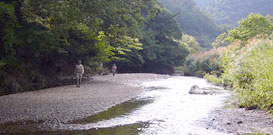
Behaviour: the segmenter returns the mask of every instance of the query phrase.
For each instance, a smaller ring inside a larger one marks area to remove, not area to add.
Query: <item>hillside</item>
[[[219,64],[219,69],[209,72],[204,77],[217,84],[232,87],[237,94],[239,98],[239,103],[240,107],[245,107],[249,109],[260,109],[268,111],[273,113],[272,95],[273,85],[273,67],[272,69],[273,61],[273,34],[272,36],[273,29],[273,25],[271,21],[265,17],[259,14],[251,14],[246,18],[238,22],[239,26],[230,31],[223,39],[230,42],[229,46],[221,47],[209,53],[215,52],[218,55],[217,60]]]
[[[217,24],[228,24],[233,27],[237,26],[237,22],[243,18],[245,18],[251,13],[259,13],[265,16],[266,15],[273,15],[273,1],[271,0],[249,0],[245,1],[239,0],[214,0],[211,4],[205,7],[204,11],[210,14],[215,17]]]
[[[208,16],[202,12],[193,0],[183,0],[179,1],[175,0],[162,0],[161,2],[168,10],[174,14],[175,18],[182,28],[182,31],[185,33],[195,37],[201,47],[206,48],[210,48],[212,43],[218,35],[224,31],[219,27],[218,27],[212,19]]]

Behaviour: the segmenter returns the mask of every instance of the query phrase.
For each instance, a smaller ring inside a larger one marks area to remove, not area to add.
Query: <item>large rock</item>
[[[212,94],[218,94],[227,92],[226,90],[218,88],[211,87],[207,88],[201,88],[197,85],[193,85],[190,90],[189,93],[190,94],[199,94],[203,95]]]
[[[196,85],[193,85],[190,90],[189,93],[190,94],[200,94],[204,95],[209,94],[208,92],[200,88]]]

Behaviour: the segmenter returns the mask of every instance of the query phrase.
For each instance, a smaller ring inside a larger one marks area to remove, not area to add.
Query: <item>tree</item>
[[[11,61],[15,59],[15,51],[13,45],[15,41],[15,30],[17,26],[17,19],[15,15],[15,10],[12,4],[6,4],[2,2],[0,2],[0,42],[1,46],[0,47],[0,68],[5,65],[7,64]]]
[[[75,62],[80,58],[87,68],[87,72],[92,73],[96,67],[105,62],[118,59],[122,60],[141,57],[138,51],[142,49],[142,45],[139,40],[140,36],[139,31],[141,24],[145,21],[145,17],[149,18],[157,10],[154,8],[149,8],[157,1],[153,0],[141,0],[137,1],[133,0],[124,1],[118,0],[114,0],[110,1],[106,0],[95,1],[75,0],[42,0],[38,1],[34,0],[4,0],[0,2],[0,22],[2,27],[0,29],[1,40],[0,77],[6,79],[1,79],[0,87],[6,90],[0,90],[0,91],[13,92],[35,89],[59,85],[60,78],[63,74],[68,75],[72,74]]]
[[[260,14],[250,14],[248,17],[248,18],[243,19],[238,23],[238,27],[234,28],[233,30],[229,31],[227,38],[230,42],[232,42],[236,40],[240,40],[245,41],[259,34],[266,34],[270,35],[271,34],[273,30],[273,26],[272,23],[263,16]]]
[[[217,48],[218,47],[227,45],[227,41],[225,40],[227,36],[227,33],[223,32],[225,33],[220,34],[216,39],[216,41],[212,43],[213,48]]]
[[[181,40],[178,41],[182,44],[185,44],[186,47],[189,48],[190,53],[193,54],[201,50],[201,48],[198,43],[193,36],[187,35],[188,34],[183,34]]]
[[[184,44],[180,44],[177,40],[181,38],[182,32],[180,27],[173,17],[167,10],[164,11],[153,18],[148,20],[145,24],[143,28],[141,42],[143,43],[143,52],[142,50],[144,60],[145,60],[144,64],[144,68],[143,66],[145,72],[168,73],[173,73],[173,66],[182,65],[183,65],[184,62],[186,57],[189,53],[188,49],[187,48]],[[156,69],[153,67],[157,67]]]

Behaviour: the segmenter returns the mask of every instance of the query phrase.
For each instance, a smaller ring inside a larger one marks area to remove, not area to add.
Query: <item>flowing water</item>
[[[193,77],[173,77],[163,80],[144,83],[142,85],[146,90],[136,98],[111,108],[106,111],[82,120],[76,121],[70,124],[59,125],[54,131],[43,132],[47,134],[53,135],[62,134],[89,135],[226,135],[226,133],[219,131],[207,128],[209,114],[222,107],[223,107],[225,101],[230,94],[228,91],[222,91],[221,93],[209,95],[195,95],[187,93],[193,85],[197,85],[202,88],[207,88],[222,89],[222,88],[209,84],[206,80]]]
[[[208,115],[214,111],[214,110],[223,106],[226,99],[229,95],[228,91],[220,94],[208,95],[192,95],[188,93],[192,85],[197,85],[200,87],[210,87],[219,88],[208,83],[203,79],[191,77],[174,77],[169,79],[159,81],[149,82],[142,84],[145,89],[144,93],[135,99],[115,107],[105,112],[105,114],[102,113],[90,118],[82,121],[75,124],[64,125],[59,128],[74,130],[82,130],[112,128],[125,126],[135,128],[136,134],[143,135],[185,135],[191,134],[206,135],[204,134],[213,135],[222,135],[226,134],[214,130],[210,130],[206,127]],[[114,111],[117,112],[116,116],[105,118],[108,114],[115,115]],[[95,117],[99,118],[96,121]]]

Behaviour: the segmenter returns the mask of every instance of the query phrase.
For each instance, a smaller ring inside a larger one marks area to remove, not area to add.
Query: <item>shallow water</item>
[[[108,119],[102,113],[101,118],[105,117],[106,119],[98,121],[92,121],[92,117],[90,123],[85,122],[89,120],[83,120],[83,124],[74,124],[62,125],[59,129],[79,130],[100,129],[118,127],[128,125],[140,124],[141,125],[137,130],[139,135],[165,135],[170,134],[174,135],[195,134],[205,135],[203,134],[216,135],[225,134],[218,131],[212,130],[206,128],[206,120],[209,114],[214,111],[214,110],[223,106],[226,99],[229,95],[228,91],[221,94],[213,95],[195,95],[187,94],[192,85],[197,85],[200,87],[212,87],[219,88],[208,83],[203,79],[191,77],[172,77],[172,78],[164,80],[144,83],[142,86],[147,90],[135,99],[128,102],[120,106],[127,106],[127,109],[120,111],[116,110],[117,114],[113,113],[115,116]],[[111,109],[115,113],[115,107]],[[122,110],[119,105],[116,107]],[[107,110],[105,114],[109,114]]]
[[[93,135],[171,135],[227,135],[225,133],[211,129],[207,129],[208,119],[209,114],[223,106],[226,99],[230,94],[226,91],[219,94],[211,95],[192,95],[188,93],[192,85],[197,85],[202,88],[205,87],[212,87],[220,89],[222,88],[214,86],[203,79],[192,77],[173,77],[165,80],[143,83],[142,86],[146,90],[136,98],[111,108],[106,111],[82,120],[75,121],[70,124],[59,125],[54,127],[54,131],[44,131],[43,134],[57,135],[58,134]],[[35,131],[34,133],[39,131]]]

